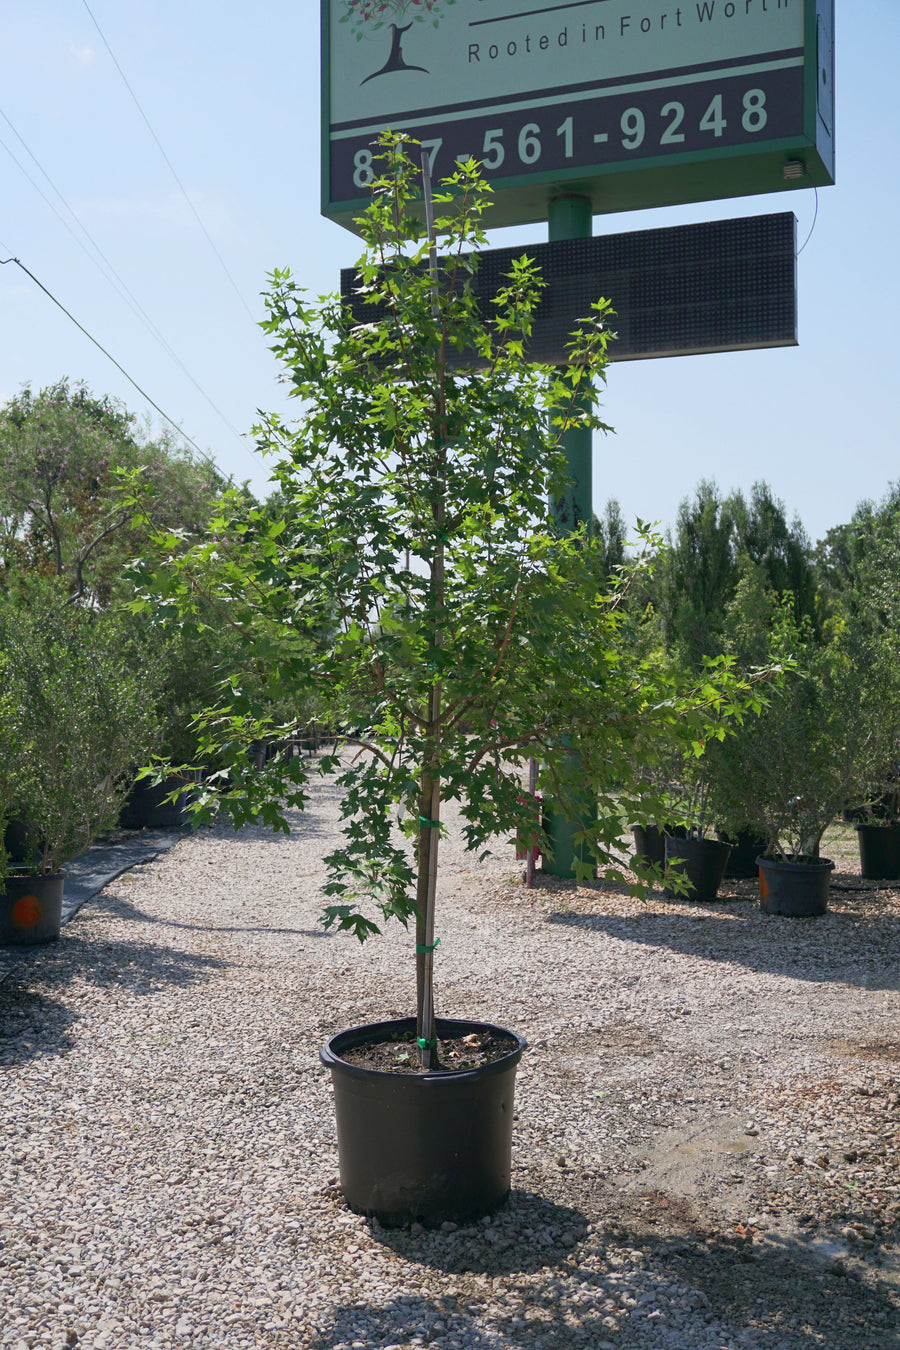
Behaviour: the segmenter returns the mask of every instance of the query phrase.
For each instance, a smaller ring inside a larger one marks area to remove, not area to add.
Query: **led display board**
[[[788,212],[481,252],[473,284],[484,316],[490,316],[493,299],[511,271],[513,258],[524,253],[535,260],[546,287],[536,311],[527,355],[547,363],[564,363],[569,337],[594,300],[608,298],[616,312],[609,325],[617,335],[608,352],[614,361],[797,345],[796,262],[796,217]],[[387,317],[355,291],[360,284],[354,268],[341,270],[341,291],[359,323]],[[471,364],[464,353],[458,364]]]
[[[546,220],[550,198],[567,192],[590,196],[595,214],[828,184],[834,181],[833,0],[480,0],[322,0],[323,213],[349,227],[365,204],[372,175],[372,144],[381,129],[405,132],[427,146],[435,179],[452,172],[456,160],[471,155],[482,161],[496,193],[490,226]]]

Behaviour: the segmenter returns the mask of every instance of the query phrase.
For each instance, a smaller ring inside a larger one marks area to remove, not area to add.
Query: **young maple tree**
[[[314,699],[335,733],[335,749],[318,761],[319,772],[339,772],[344,842],[330,854],[325,921],[365,940],[388,918],[415,925],[419,1047],[426,1068],[436,1057],[433,985],[437,877],[444,802],[458,801],[468,848],[485,849],[499,836],[537,843],[541,824],[522,784],[529,760],[539,761],[538,788],[547,803],[577,821],[592,806],[576,836],[580,878],[597,869],[624,881],[620,839],[632,819],[662,817],[665,804],[648,790],[646,771],[674,739],[698,746],[757,696],[725,666],[683,680],[642,640],[641,622],[622,601],[632,579],[629,567],[607,574],[604,545],[582,532],[559,538],[550,504],[568,485],[561,435],[575,424],[603,428],[597,405],[611,337],[607,302],[597,302],[572,337],[570,365],[558,370],[528,360],[528,340],[542,285],[532,260],[518,258],[488,315],[481,312],[471,284],[484,236],[480,221],[491,195],[474,160],[459,165],[435,197],[437,248],[411,208],[421,188],[418,165],[402,138],[385,136],[369,209],[357,224],[365,240],[353,306],[333,295],[311,304],[287,270],[273,273],[265,328],[301,412],[295,424],[269,415],[257,429],[259,448],[276,456],[282,516],[224,511],[215,522],[215,538],[173,559],[156,585],[185,614],[198,596],[227,606],[228,621],[253,644],[283,696]],[[274,759],[257,775],[240,770],[247,743],[273,729],[238,690],[226,689],[202,720],[208,744],[236,766],[225,795],[211,783],[196,805],[201,815],[219,804],[237,824],[259,817],[285,829],[284,805],[304,806],[309,766],[296,758]],[[334,622],[319,642],[304,641],[304,617],[328,609]]]

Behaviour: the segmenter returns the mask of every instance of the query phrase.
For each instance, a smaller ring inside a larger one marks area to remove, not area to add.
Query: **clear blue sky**
[[[266,273],[288,265],[313,294],[338,288],[340,268],[356,260],[357,240],[319,215],[319,68],[317,0],[238,5],[228,0],[31,0],[5,0],[0,58],[0,256],[18,258],[182,429],[227,471],[264,493],[269,470],[250,452],[257,408],[286,410],[275,364],[257,327]],[[900,5],[897,0],[837,0],[837,186],[819,191],[818,220],[799,261],[800,348],[630,363],[611,367],[604,411],[617,433],[595,443],[595,508],[616,495],[626,514],[667,524],[701,477],[714,477],[725,491],[765,478],[814,539],[849,516],[860,497],[879,497],[900,473],[897,457],[898,196]],[[147,405],[129,382],[19,269],[0,266],[0,401],[28,382],[36,389],[67,375],[143,414]],[[793,208],[802,244],[814,221],[815,195],[807,191],[594,219],[595,234]],[[492,243],[543,242],[547,233],[537,226],[496,233]]]

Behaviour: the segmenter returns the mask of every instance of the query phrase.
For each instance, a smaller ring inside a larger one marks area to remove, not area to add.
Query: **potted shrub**
[[[900,522],[895,485],[881,504],[861,503],[845,533],[839,612],[847,625],[865,636],[866,660],[859,690],[861,707],[877,732],[872,775],[854,806],[865,804],[844,814],[857,825],[862,876],[873,879],[900,879],[900,601],[895,580],[900,559]]]
[[[735,840],[741,838],[746,817],[745,804],[730,793],[735,750],[746,717],[755,718],[767,703],[768,693],[758,687],[758,681],[765,676],[766,689],[775,685],[783,672],[778,664],[750,668],[747,673],[757,686],[754,695],[730,710],[730,717],[710,726],[708,735],[679,748],[676,744],[662,760],[657,778],[663,787],[668,805],[664,826],[633,828],[636,848],[647,853],[647,861],[662,862],[664,871],[664,890],[667,896],[706,901],[715,899],[725,876],[746,874],[742,871],[729,871]],[[701,663],[704,676],[714,680],[733,667],[733,656],[703,657]],[[753,853],[754,862],[764,840]]]
[[[480,315],[469,285],[487,190],[473,161],[459,167],[437,198],[442,254],[410,213],[420,171],[399,139],[387,137],[370,208],[358,224],[367,244],[357,275],[372,318],[360,323],[335,296],[310,306],[288,272],[275,272],[264,327],[303,408],[296,426],[269,416],[258,430],[260,448],[276,454],[282,518],[247,510],[235,498],[215,523],[215,538],[167,561],[153,584],[157,601],[196,622],[200,600],[263,654],[269,691],[226,685],[198,720],[202,749],[234,764],[226,793],[207,781],[192,808],[199,820],[221,807],[237,826],[254,818],[286,830],[285,805],[304,806],[309,773],[336,773],[343,793],[343,842],[330,856],[324,921],[364,941],[394,918],[414,933],[415,1017],[340,1032],[321,1051],[335,1084],[341,1183],[349,1205],[389,1222],[469,1217],[499,1205],[509,1190],[514,1072],[525,1042],[503,1027],[437,1014],[433,976],[440,953],[435,901],[445,801],[459,801],[466,845],[483,850],[499,837],[549,847],[525,785],[529,760],[539,760],[537,792],[573,821],[591,804],[575,837],[578,875],[623,875],[616,853],[627,820],[663,814],[661,794],[646,791],[632,765],[653,762],[662,742],[697,740],[749,691],[724,668],[697,688],[661,667],[635,638],[641,620],[622,601],[627,575],[598,584],[600,548],[585,532],[557,538],[549,499],[567,486],[560,437],[574,423],[597,426],[597,383],[606,364],[606,306],[599,303],[573,340],[573,366],[558,372],[527,361],[527,341],[541,284],[530,261],[517,261],[491,316]],[[336,746],[316,762],[276,755],[251,774],[244,767],[251,742],[297,729],[274,726],[268,710],[275,695],[309,706],[336,732]]]
[[[806,620],[797,621],[788,596],[782,601],[758,591],[751,577],[744,589],[740,587],[731,613],[737,630],[747,623],[761,633],[768,657],[786,664],[786,675],[757,719],[748,719],[736,730],[730,751],[720,764],[722,792],[749,827],[766,839],[766,847],[759,860],[761,908],[767,912],[794,915],[825,913],[833,862],[820,856],[820,843],[826,829],[850,801],[866,800],[875,764],[883,761],[882,727],[869,714],[869,702],[875,695],[878,668],[866,633],[847,623],[831,624],[819,640]]]
[[[724,866],[730,850],[711,835],[712,818],[709,813],[709,748],[704,742],[685,746],[672,745],[652,774],[645,774],[645,783],[654,783],[666,802],[666,811],[661,823],[644,823],[632,826],[635,849],[632,862],[636,869],[656,869],[666,897],[708,901],[715,898],[722,880]]]
[[[872,767],[862,800],[866,803],[854,813],[844,811],[844,819],[853,814],[858,839],[861,875],[867,879],[900,879],[900,649],[900,615],[895,594],[894,576],[898,555],[896,547],[877,555],[859,605],[851,615],[851,623],[864,629],[867,639],[866,661],[861,674],[859,691],[861,708],[875,731],[875,743],[869,759]]]
[[[26,597],[0,596],[0,651],[4,662],[6,732],[4,739],[9,821],[16,824],[19,846],[16,856],[8,862],[0,911],[0,943],[18,945],[51,940],[59,935],[65,863],[85,850],[96,836],[114,824],[128,783],[128,766],[149,751],[154,726],[151,689],[131,670],[124,650],[129,639],[120,616],[93,614],[71,604],[61,586],[31,582]]]
[[[0,647],[0,895],[2,895],[9,862],[9,847],[11,842],[10,817],[12,806],[12,791],[14,759],[12,706],[5,669],[7,659]]]
[[[716,839],[730,848],[724,867],[724,878],[747,879],[758,877],[758,856],[766,850],[767,839],[753,823],[747,800],[743,757],[742,722],[720,741],[713,742],[707,749],[704,771],[707,783],[706,810],[707,824],[714,823]],[[777,673],[773,670],[767,689],[776,688],[783,674],[779,666]],[[769,695],[761,701],[764,707]]]
[[[664,878],[666,838],[670,836],[683,839],[688,834],[684,825],[673,823],[679,812],[675,811],[654,822],[645,816],[631,827],[634,844],[633,865],[641,873],[652,867],[657,869],[659,878]],[[674,807],[680,796],[674,786],[678,772],[677,753],[668,754],[662,753],[654,770],[644,769],[644,782],[648,795],[661,796]],[[661,652],[659,658],[661,662],[665,659]]]
[[[710,901],[717,897],[732,846],[714,836],[714,818],[710,810],[710,778],[705,754],[700,753],[696,758],[685,760],[679,794],[673,794],[672,818],[681,820],[684,837],[677,837],[674,831],[666,833],[664,841],[665,857],[665,894],[671,898],[675,897],[698,901]]]
[[[680,822],[679,827],[669,827],[665,834],[666,894],[681,894],[685,899],[715,900],[724,878],[757,875],[756,857],[766,843],[747,824],[747,807],[741,792],[735,793],[734,769],[740,758],[741,739],[746,726],[751,737],[754,720],[767,706],[770,688],[776,688],[783,671],[778,664],[767,667],[767,693],[760,693],[745,710],[736,709],[728,725],[719,727],[706,743],[695,745],[682,763],[671,791],[671,818]],[[755,845],[752,871],[746,865],[748,842]],[[679,872],[686,882],[686,888],[676,887],[675,880]],[[736,849],[741,850],[738,866],[732,866]],[[716,668],[706,659],[706,669]],[[720,660],[727,665],[729,657]]]
[[[892,781],[893,786],[879,795],[871,805],[859,809],[855,823],[859,847],[861,876],[866,879],[900,879],[900,789],[896,785],[896,775],[892,773],[885,775],[885,782]]]
[[[196,761],[198,745],[192,726],[194,714],[208,698],[209,688],[216,680],[218,667],[229,656],[227,643],[211,629],[199,635],[185,628],[167,632],[161,625],[148,622],[145,614],[135,614],[129,619],[134,628],[132,648],[135,670],[153,667],[154,713],[158,725],[153,751],[162,760],[176,764]],[[160,828],[185,825],[185,806],[198,773],[174,774],[164,782],[155,782],[151,776],[140,771],[141,760],[135,760],[132,769],[132,781],[120,810],[118,823],[125,829]],[[217,766],[204,764],[204,772],[213,771]]]

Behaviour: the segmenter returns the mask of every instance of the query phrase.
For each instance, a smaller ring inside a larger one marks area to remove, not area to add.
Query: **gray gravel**
[[[322,857],[336,833],[336,796],[325,783],[288,840],[258,831],[205,831],[115,880],[65,927],[60,943],[28,953],[0,987],[0,1347],[291,1347],[297,1350],[368,1350],[427,1345],[483,1350],[633,1347],[648,1350],[897,1350],[900,1295],[900,1041],[900,894],[860,883],[848,853],[837,868],[831,911],[819,921],[762,917],[749,882],[729,886],[722,904],[697,906],[550,881],[526,891],[508,849],[479,866],[452,839],[446,846],[436,977],[440,1013],[489,1019],[522,1032],[531,1043],[519,1069],[512,1199],[496,1217],[467,1228],[383,1231],[346,1211],[339,1198],[330,1084],[316,1056],[321,1040],[344,1025],[410,1013],[414,989],[410,938],[400,929],[366,945],[320,929]]]

